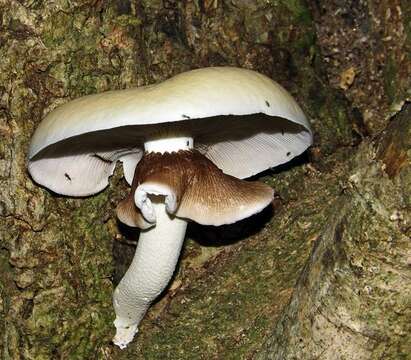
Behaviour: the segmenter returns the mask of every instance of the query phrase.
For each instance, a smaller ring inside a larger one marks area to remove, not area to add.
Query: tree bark
[[[404,103],[410,96],[411,5],[406,1],[264,1],[222,0],[182,1],[92,0],[56,1],[0,0],[0,354],[3,359],[166,359],[315,359],[406,359],[409,341],[410,259],[410,107]],[[31,135],[43,116],[60,104],[83,95],[153,83],[189,69],[217,65],[230,65],[255,69],[278,81],[294,95],[311,120],[316,140],[310,152],[288,165],[262,175],[261,179],[274,187],[277,195],[272,207],[259,215],[235,225],[215,228],[192,224],[174,282],[145,317],[138,337],[125,352],[111,346],[114,315],[111,303],[112,289],[125,270],[133,252],[136,233],[118,226],[114,212],[117,202],[129,192],[119,168],[104,193],[85,199],[70,199],[53,194],[33,183],[26,171],[26,156]]]
[[[284,310],[273,332],[256,359],[407,359],[411,353],[411,310],[410,306],[411,292],[410,190],[411,186],[409,153],[411,148],[411,108],[408,104],[398,117],[394,119],[385,132],[371,143],[366,141],[361,145],[352,160],[347,181],[340,196],[331,204],[326,223],[302,272],[290,302]]]

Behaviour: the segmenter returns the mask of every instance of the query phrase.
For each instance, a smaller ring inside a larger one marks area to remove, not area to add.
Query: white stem
[[[129,268],[114,292],[113,303],[116,314],[114,324],[116,328],[116,334],[112,342],[123,349],[133,338],[138,329],[138,325],[144,316],[150,305],[165,288],[170,281],[177,263],[185,235],[187,224],[185,220],[171,216],[165,211],[175,212],[175,200],[167,187],[141,184],[135,191],[135,202],[148,221],[155,222],[155,226],[147,230],[141,232],[134,258]],[[166,137],[154,139],[144,142],[145,150],[149,152],[168,152],[191,149],[193,145],[193,138],[184,136]]]
[[[163,153],[167,151],[169,152],[181,150],[188,150],[193,148],[193,137],[181,136],[169,137],[162,138],[146,141],[144,144],[145,150],[148,152],[159,152]]]
[[[157,221],[154,227],[141,232],[134,258],[129,268],[114,292],[113,300],[116,317],[114,324],[117,331],[113,343],[124,349],[133,338],[137,331],[137,327],[153,300],[162,292],[169,282],[172,276],[179,257],[180,252],[184,239],[187,224],[185,220],[170,217],[166,212],[164,204],[152,201],[156,214]]]

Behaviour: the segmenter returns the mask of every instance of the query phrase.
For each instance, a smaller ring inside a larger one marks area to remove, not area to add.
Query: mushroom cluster
[[[131,186],[131,192],[116,207],[118,219],[127,225],[141,229],[140,236],[132,263],[114,292],[113,301],[116,317],[114,323],[117,333],[112,341],[122,349],[133,339],[139,323],[152,302],[168,284],[175,269],[184,239],[188,220],[202,224],[217,226],[236,222],[259,212],[269,204],[274,196],[272,188],[262,183],[242,180],[267,169],[286,162],[303,152],[312,142],[312,134],[307,119],[293,98],[277,83],[265,76],[254,71],[230,67],[211,67],[182,73],[159,84],[86,96],[67,103],[50,112],[42,121],[34,133],[30,147],[28,169],[34,181],[56,193],[72,196],[87,196],[100,192],[106,187],[118,160],[122,162],[125,179]]]

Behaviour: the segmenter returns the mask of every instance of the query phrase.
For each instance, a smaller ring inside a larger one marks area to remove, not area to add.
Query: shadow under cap
[[[255,114],[238,116],[234,115],[220,116],[198,119],[194,122],[189,120],[151,125],[134,125],[115,127],[111,129],[89,132],[68,138],[47,146],[28,160],[33,161],[45,158],[57,158],[65,156],[85,154],[101,155],[102,160],[113,161],[110,157],[104,158],[103,153],[116,153],[135,152],[143,148],[145,139],[156,138],[161,135],[170,136],[174,134],[185,135],[194,137],[194,148],[206,155],[208,148],[220,142],[245,140],[250,137],[259,133],[274,134],[289,134],[296,135],[303,131],[308,132],[304,127],[283,118],[275,118],[261,113]]]
[[[122,160],[126,179],[130,183],[136,166],[142,155],[145,139],[155,138],[161,135],[188,134],[194,138],[194,148],[204,155],[227,174],[240,178],[245,178],[288,161],[305,150],[311,143],[311,133],[302,126],[282,118],[274,118],[261,114],[243,116],[224,116],[152,125],[138,125],[119,127],[108,130],[95,131],[72,137],[48,146],[33,157],[29,162],[29,170],[34,180],[57,193],[74,196],[88,196],[103,190],[108,184],[108,179],[114,170],[115,161]]]

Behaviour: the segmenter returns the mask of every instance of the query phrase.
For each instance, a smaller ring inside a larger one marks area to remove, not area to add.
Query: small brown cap
[[[259,212],[267,206],[273,199],[273,189],[265,184],[258,182],[251,182],[238,179],[224,173],[209,160],[197,151],[191,150],[163,154],[157,153],[151,153],[145,154],[136,169],[133,181],[131,197],[142,189],[151,188],[153,194],[161,194],[166,196],[166,207],[168,212],[177,216],[195,221],[200,224],[217,226],[236,222]],[[127,198],[117,208],[118,218],[127,224],[134,224],[139,227],[146,226],[149,222],[142,223],[140,210]],[[172,198],[174,206],[168,206],[168,198]]]
[[[145,220],[139,209],[135,206],[133,194],[131,193],[125,198],[117,204],[116,212],[117,216],[120,221],[128,226],[133,227],[137,227],[141,229],[147,229],[155,225]]]

